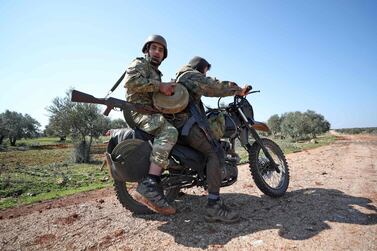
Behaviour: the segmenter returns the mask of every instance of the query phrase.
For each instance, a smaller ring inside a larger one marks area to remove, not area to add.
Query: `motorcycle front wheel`
[[[264,145],[278,167],[279,172],[271,165],[269,160],[268,160],[259,144],[256,142],[250,147],[249,152],[249,165],[252,177],[255,183],[260,190],[265,194],[272,197],[279,197],[285,194],[289,184],[289,170],[287,161],[284,154],[280,148],[276,143],[271,140],[266,138],[262,138],[261,141],[263,145]]]
[[[115,181],[114,179],[114,188],[118,200],[122,205],[124,207],[132,212],[136,214],[149,214],[153,213],[153,211],[136,201],[133,197],[134,194],[137,187],[138,183],[130,182],[125,182]],[[179,188],[174,188],[172,189],[166,189],[165,188],[164,193],[166,197],[169,202],[173,202],[177,197],[180,190]]]

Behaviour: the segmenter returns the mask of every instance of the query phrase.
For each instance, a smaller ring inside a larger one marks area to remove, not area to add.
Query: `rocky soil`
[[[179,212],[170,218],[158,215],[137,216],[124,209],[117,200],[112,189],[105,189],[23,207],[0,211],[0,250],[203,250],[288,250],[377,250],[377,137],[365,135],[346,135],[338,138],[336,142],[330,145],[307,151],[287,155],[291,173],[291,181],[287,194],[280,199],[273,199],[263,195],[253,183],[247,165],[240,166],[240,178],[233,186],[222,189],[223,197],[228,204],[239,211],[242,216],[241,222],[234,224],[207,223],[203,220],[204,206],[206,202],[205,192],[200,189],[184,190],[186,194],[174,203]]]

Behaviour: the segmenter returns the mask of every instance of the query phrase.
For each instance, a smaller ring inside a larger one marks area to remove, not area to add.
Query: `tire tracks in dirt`
[[[362,135],[344,135],[331,145],[288,155],[287,157],[291,173],[291,182],[287,194],[281,198],[273,199],[263,195],[253,183],[247,164],[239,167],[239,180],[232,186],[222,189],[223,196],[228,205],[240,211],[242,222],[235,224],[209,224],[203,221],[204,207],[206,202],[205,191],[196,188],[185,191],[186,195],[175,202],[179,212],[171,217],[156,215],[137,216],[122,208],[111,188],[76,195],[48,202],[1,211],[0,250],[52,250],[159,250],[163,249],[170,250],[247,250],[258,248],[258,250],[284,250],[288,249],[311,250],[377,250],[377,137]]]

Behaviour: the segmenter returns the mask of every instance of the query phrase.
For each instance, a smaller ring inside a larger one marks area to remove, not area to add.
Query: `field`
[[[59,143],[57,138],[38,138],[40,139],[24,140],[17,143],[22,147],[10,148],[4,152],[0,152],[0,209],[23,205],[61,197],[68,195],[110,186],[111,180],[107,172],[107,168],[101,169],[102,163],[102,156],[107,146],[103,143],[107,138],[100,139],[98,143],[94,144],[91,151],[92,155],[92,162],[89,164],[76,164],[71,161],[72,147],[71,142]],[[316,147],[331,143],[335,140],[335,136],[329,134],[325,134],[318,137],[315,142],[311,141],[293,142],[278,140],[276,141],[283,149],[285,153],[297,152],[302,150]],[[237,150],[241,158],[241,163],[247,163],[247,152],[240,146]]]
[[[322,146],[327,145],[335,141],[336,140],[336,136],[328,133],[329,134],[325,134],[318,136],[315,140],[299,141],[295,142],[288,140],[286,140],[271,138],[273,140],[280,146],[285,154],[287,154],[315,148]],[[241,147],[238,147],[237,150],[241,158],[241,164],[248,162],[248,158],[247,151]]]
[[[339,133],[352,134],[377,134],[377,127],[368,127],[364,128],[352,128],[336,129],[335,131]]]
[[[0,209],[52,199],[76,193],[105,187],[111,184],[106,168],[101,171],[102,161],[102,153],[105,152],[105,144],[95,144],[92,148],[92,162],[88,164],[76,164],[71,161],[72,145],[58,143],[56,138],[41,138],[40,139],[20,142],[23,147],[12,148],[5,152],[0,152]]]
[[[377,250],[377,135],[338,135],[333,143],[313,149],[297,152],[300,145],[307,147],[309,143],[301,142],[293,148],[295,152],[286,155],[290,170],[290,185],[285,195],[279,198],[271,198],[265,195],[257,188],[250,175],[249,166],[245,164],[239,166],[239,177],[235,184],[221,189],[222,197],[228,206],[240,213],[242,221],[234,224],[207,223],[204,219],[206,199],[206,191],[201,188],[182,189],[182,195],[172,203],[178,213],[169,217],[156,214],[144,215],[136,215],[122,207],[111,187],[77,194],[39,203],[1,210],[0,250],[255,250]],[[99,163],[93,166],[97,171]]]

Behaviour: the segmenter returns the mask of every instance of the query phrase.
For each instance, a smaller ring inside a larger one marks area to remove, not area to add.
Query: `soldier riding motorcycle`
[[[285,194],[289,184],[289,173],[287,161],[280,147],[270,139],[260,137],[257,131],[269,131],[268,125],[254,120],[254,114],[253,109],[246,97],[235,96],[233,101],[228,106],[207,110],[207,118],[202,116],[189,102],[184,87],[177,84],[175,92],[171,99],[177,99],[173,103],[177,104],[177,100],[181,100],[180,105],[175,106],[168,102],[159,104],[155,101],[155,106],[167,113],[175,113],[186,108],[187,102],[195,123],[199,123],[206,134],[211,134],[208,121],[214,118],[221,117],[222,133],[220,140],[213,140],[214,147],[220,148],[225,154],[225,162],[223,166],[221,187],[229,186],[236,182],[238,177],[238,168],[239,158],[236,152],[236,139],[240,140],[241,146],[248,152],[249,168],[254,181],[258,188],[265,194],[272,197],[279,197]],[[130,122],[131,128],[118,129],[113,133],[107,147],[106,159],[111,175],[114,180],[114,188],[118,199],[125,208],[137,214],[145,214],[153,212],[145,206],[137,202],[133,197],[137,184],[148,172],[149,164],[149,158],[153,136],[148,134],[134,126]],[[181,189],[197,186],[207,188],[207,183],[205,159],[203,155],[195,150],[183,144],[179,140],[172,150],[169,159],[169,168],[161,175],[161,184],[166,198],[170,201],[175,201]],[[127,123],[127,114],[130,109],[136,110],[142,108],[133,106],[125,101],[113,98],[98,99],[88,94],[72,91],[72,101],[89,103],[106,104],[108,107],[107,112],[116,106],[124,111]],[[250,89],[248,94],[257,92]],[[146,112],[154,112],[150,110]]]

